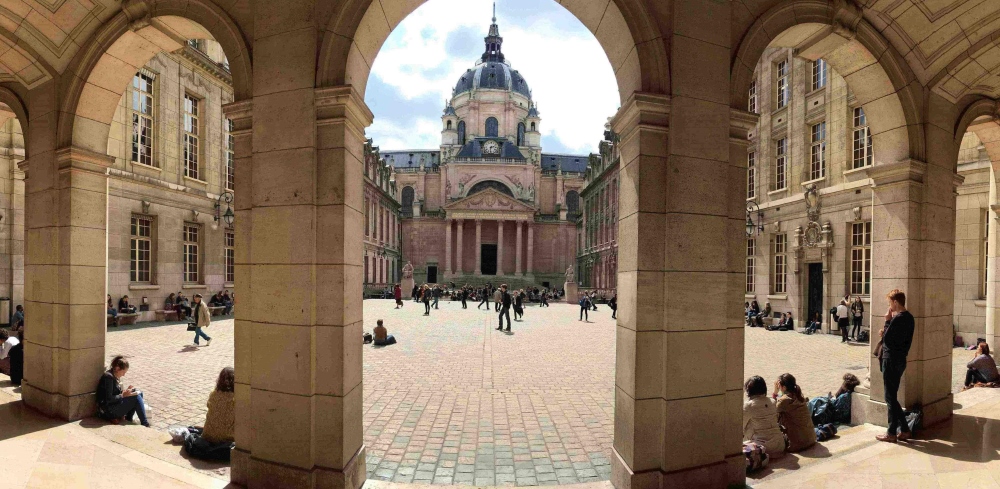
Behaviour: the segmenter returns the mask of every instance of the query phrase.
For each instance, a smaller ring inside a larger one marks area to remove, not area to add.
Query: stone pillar
[[[452,219],[445,219],[446,226],[445,245],[445,276],[447,277],[452,275],[452,249],[451,245],[452,237],[451,239]]]
[[[28,166],[30,178],[26,180],[26,220],[25,311],[29,318],[25,344],[25,374],[22,393],[25,404],[48,415],[67,420],[76,420],[96,413],[95,383],[105,368],[105,302],[107,271],[107,217],[108,185],[107,168],[115,161],[112,157],[76,147],[67,147],[30,155]],[[52,147],[35,138],[33,133],[31,148]]]
[[[522,221],[515,221],[516,229],[516,241],[515,264],[515,276],[522,276],[521,260],[522,236]]]
[[[476,226],[475,257],[476,255],[475,275],[481,275],[481,232],[482,222],[479,218],[475,220]]]
[[[1000,253],[997,248],[1000,244],[1000,204],[996,203],[998,198],[997,191],[996,175],[991,171],[989,199],[990,207],[986,217],[989,221],[988,227],[987,260],[986,314],[985,339],[989,345],[998,345],[997,341],[1000,336],[1000,292],[997,287],[1000,283],[1000,272],[997,268],[1000,264]],[[971,337],[966,343],[971,344],[976,340]]]
[[[527,263],[526,273],[531,276],[533,272],[533,254],[534,250],[533,227],[533,223],[529,221],[526,225],[527,225]]]
[[[457,251],[455,271],[458,275],[463,273],[463,227],[464,219],[457,219]]]
[[[504,220],[498,220],[498,235],[497,258],[497,276],[504,276],[503,267],[503,257],[504,255],[503,250]]]

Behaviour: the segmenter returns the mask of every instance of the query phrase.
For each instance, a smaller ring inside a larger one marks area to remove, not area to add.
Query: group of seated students
[[[107,309],[107,314],[117,319],[118,314],[135,314],[137,311],[136,307],[131,304],[127,295],[125,295],[119,299],[117,307],[114,307],[112,297],[108,293],[106,305]]]
[[[790,311],[786,313],[782,313],[781,317],[777,325],[767,324],[765,325],[765,329],[769,331],[794,331],[794,320],[792,316],[792,312]]]
[[[234,301],[227,290],[216,292],[209,301],[209,307],[224,307],[223,315],[229,315],[233,307]]]
[[[207,405],[208,409],[204,427],[191,427],[184,443],[185,449],[191,457],[213,460],[229,460],[229,452],[234,443],[235,408],[234,393],[235,378],[233,368],[227,367],[220,372],[214,391],[210,394]],[[137,417],[140,424],[146,427],[150,426],[146,413],[146,404],[142,392],[131,385],[125,386],[121,379],[129,372],[129,362],[124,356],[118,355],[112,359],[110,368],[100,377],[96,391],[99,417],[117,425],[126,421],[130,423]]]
[[[995,384],[1000,382],[1000,373],[994,360],[990,354],[990,348],[986,341],[982,340],[977,343],[975,357],[971,361],[967,363],[967,372],[964,384],[966,388],[970,388],[980,384]]]
[[[752,327],[758,326],[762,327],[765,326],[765,321],[770,318],[772,311],[769,301],[765,304],[765,308],[762,310],[756,300],[749,303],[745,303],[745,311],[746,325]]]

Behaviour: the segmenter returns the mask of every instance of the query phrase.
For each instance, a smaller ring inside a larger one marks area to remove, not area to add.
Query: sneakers
[[[206,345],[205,345],[206,347],[210,346],[212,340],[210,339],[206,341]]]

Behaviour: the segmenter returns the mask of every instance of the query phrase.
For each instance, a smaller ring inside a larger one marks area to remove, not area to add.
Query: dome
[[[503,62],[491,62],[481,62],[474,68],[469,70],[461,76],[455,87],[454,95],[474,90],[483,89],[506,90],[516,92],[530,99],[531,93],[525,79],[516,70],[512,70],[509,65]]]

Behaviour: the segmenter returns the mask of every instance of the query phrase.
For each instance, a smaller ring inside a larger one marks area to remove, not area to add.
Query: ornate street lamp
[[[751,201],[747,201],[746,206],[746,220],[745,227],[746,237],[751,238],[764,232],[764,228],[763,221],[764,215],[755,202]],[[756,216],[756,222],[754,219]]]
[[[217,222],[221,219],[228,227],[232,227],[235,216],[231,206],[235,197],[232,192],[224,191],[219,197],[215,205],[215,212],[214,221]],[[226,208],[224,212],[222,210],[222,205],[225,204]]]

